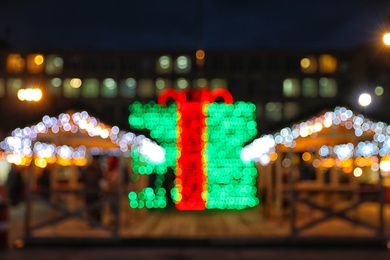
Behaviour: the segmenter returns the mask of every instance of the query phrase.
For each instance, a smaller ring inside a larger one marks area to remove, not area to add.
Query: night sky
[[[257,49],[261,48],[296,49],[347,48],[378,39],[384,29],[390,13],[390,0],[332,0],[324,1],[284,0],[265,1],[255,0],[187,0],[168,0],[164,1],[140,0],[112,0],[106,1],[70,0],[64,1],[42,0],[2,0],[0,4],[0,38],[7,38],[12,48],[17,49],[193,49],[201,48],[210,49]]]

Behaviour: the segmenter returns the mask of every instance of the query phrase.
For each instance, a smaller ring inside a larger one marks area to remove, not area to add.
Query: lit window
[[[86,98],[97,98],[99,95],[99,80],[94,78],[88,78],[90,79],[86,79],[83,81],[82,92],[82,96]]]
[[[172,70],[172,66],[171,57],[169,56],[161,56],[156,62],[156,69],[157,73],[170,73]]]
[[[31,54],[27,56],[27,68],[29,73],[40,73],[43,71],[44,65],[44,56],[41,54]]]
[[[107,78],[103,80],[102,87],[102,96],[108,98],[112,98],[117,96],[118,92],[117,84],[115,80],[111,78]]]
[[[304,97],[317,97],[318,93],[317,81],[315,79],[309,78],[304,78],[302,82],[302,93]]]
[[[212,79],[210,82],[210,89],[222,88],[227,89],[227,81],[224,79]]]
[[[262,89],[261,84],[262,86],[262,82],[259,80],[250,80],[247,84],[247,94],[250,95],[254,95],[258,94],[261,89]]]
[[[187,79],[183,78],[178,78],[180,79],[177,79],[175,83],[175,87],[180,90],[187,89],[189,87],[189,83]]]
[[[154,93],[154,81],[150,79],[140,79],[138,85],[138,95],[143,98],[149,98],[153,97]]]
[[[337,59],[334,57],[330,55],[326,54],[319,56],[319,68],[321,73],[333,73],[336,71],[337,65]]]
[[[133,78],[129,78],[122,80],[120,83],[120,95],[123,97],[130,98],[134,98],[136,95],[136,91],[137,83],[135,79]]]
[[[167,88],[170,88],[171,87],[171,83],[170,80],[161,78],[157,78],[155,83],[156,87],[156,93],[157,95],[162,91]]]
[[[140,70],[142,74],[148,74],[153,72],[153,60],[151,58],[147,57],[143,58],[140,62]]]
[[[286,102],[284,105],[284,119],[286,120],[290,120],[296,118],[299,114],[300,111],[299,106],[297,103],[290,102]]]
[[[283,83],[283,93],[285,97],[299,97],[300,93],[300,84],[299,80],[290,78],[291,79],[285,79]]]
[[[21,80],[23,79],[15,78],[9,78],[7,81],[7,91],[9,95],[16,95],[19,89],[22,88],[23,81]]]
[[[254,104],[256,105],[256,111],[255,109],[256,117],[256,118],[260,118],[263,113],[263,108],[262,103],[258,103]]]
[[[337,93],[337,84],[335,80],[330,78],[329,78],[324,77],[319,80],[319,84],[320,90],[319,88],[319,93],[321,97],[335,97]]]
[[[10,73],[19,73],[23,71],[25,65],[25,61],[21,56],[20,54],[9,54],[7,58],[7,71]]]
[[[205,55],[205,54],[204,50],[200,49],[198,50],[197,50],[195,55],[196,59],[196,64],[200,66],[204,65]]]
[[[55,96],[59,96],[61,95],[61,91],[62,81],[60,78],[54,78],[48,81],[49,92],[50,94]]]
[[[187,73],[189,72],[191,68],[191,64],[190,59],[188,56],[180,56],[176,59],[175,66],[175,72],[178,73]]]
[[[0,97],[3,97],[5,94],[5,86],[4,79],[0,79]]]
[[[71,78],[73,79],[66,78],[68,79],[64,79],[63,84],[63,91],[64,97],[68,98],[72,98],[79,97],[80,95],[80,88],[82,84],[82,82],[81,80],[77,78]]]
[[[208,86],[208,82],[207,79],[203,78],[198,78],[200,79],[196,79],[192,82],[194,82],[193,84],[194,88],[206,88]]]
[[[302,58],[300,64],[302,72],[307,73],[315,73],[317,70],[318,66],[316,58],[312,56],[308,56],[310,57],[306,57]]]
[[[268,102],[265,107],[265,115],[268,120],[273,121],[279,121],[282,119],[282,115],[283,105],[279,102]]]
[[[62,72],[63,68],[63,60],[61,57],[54,55],[48,55],[45,62],[45,69],[47,74],[58,74]]]
[[[376,86],[374,91],[377,96],[380,96],[384,94],[384,88],[381,86]]]

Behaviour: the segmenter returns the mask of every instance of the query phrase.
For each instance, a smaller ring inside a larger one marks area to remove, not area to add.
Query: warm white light
[[[82,83],[81,79],[77,78],[74,78],[70,80],[70,84],[72,88],[81,88],[79,87],[83,84]]]
[[[359,100],[358,101],[361,106],[368,106],[371,102],[371,95],[367,94],[368,93],[364,93],[359,96]]]
[[[360,177],[361,176],[363,172],[361,168],[359,167],[358,167],[354,169],[353,174],[355,177]]]
[[[17,91],[17,96],[19,100],[24,101],[37,101],[41,100],[42,96],[42,91],[39,89],[19,89],[18,93]]]
[[[382,172],[389,172],[390,170],[390,161],[384,160],[386,161],[381,161],[380,164],[380,168]]]
[[[311,63],[309,58],[303,58],[300,63],[301,64],[301,68],[306,69],[310,67]]]
[[[384,44],[389,45],[390,45],[390,33],[385,33],[383,37],[383,40]]]

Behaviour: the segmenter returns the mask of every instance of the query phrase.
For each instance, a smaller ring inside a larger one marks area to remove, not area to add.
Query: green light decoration
[[[135,174],[156,174],[156,179],[151,187],[146,187],[140,192],[130,191],[129,196],[129,203],[131,208],[166,208],[169,194],[178,210],[231,209],[242,209],[258,205],[259,201],[256,195],[257,191],[256,186],[257,172],[254,162],[243,162],[240,156],[243,146],[254,138],[257,133],[255,118],[255,105],[251,103],[241,102],[232,103],[231,95],[225,89],[206,90],[191,92],[177,92],[171,89],[160,94],[158,105],[154,102],[143,104],[136,102],[130,105],[129,125],[137,129],[146,129],[150,131],[150,136],[158,142],[165,150],[165,162],[158,164],[151,162],[135,150],[132,151],[133,163],[132,168]],[[176,177],[173,188],[168,192],[163,186],[168,168],[172,169]],[[169,96],[175,100],[177,104],[163,105],[160,98],[165,99]],[[215,103],[216,96],[222,96],[226,103]]]

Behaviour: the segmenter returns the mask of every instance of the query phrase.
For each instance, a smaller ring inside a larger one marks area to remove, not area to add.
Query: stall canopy
[[[147,159],[155,163],[162,163],[165,159],[165,153],[164,149],[153,141],[142,135],[135,135],[134,133],[122,131],[116,126],[109,126],[99,121],[99,119],[89,115],[87,111],[77,112],[70,111],[61,114],[57,117],[52,117],[45,115],[40,122],[33,126],[15,129],[10,136],[6,137],[0,144],[1,151],[5,154],[8,161],[15,164],[29,165],[33,159],[35,164],[40,167],[44,167],[48,163],[54,163],[84,165],[86,162],[87,151],[94,155],[101,154],[108,154],[114,156],[118,156],[123,155],[127,157],[131,155],[131,151],[135,150]]]
[[[390,170],[389,164],[390,146],[390,126],[383,122],[376,122],[364,116],[344,107],[337,107],[332,111],[326,111],[309,119],[284,128],[273,134],[264,135],[247,145],[242,151],[241,156],[244,161],[254,161],[258,163],[261,196],[264,200],[263,214],[267,217],[281,220],[285,215],[289,214],[291,233],[294,236],[319,224],[329,223],[329,219],[337,217],[343,220],[371,230],[379,237],[383,236],[384,228],[383,207],[384,203],[383,196],[383,177],[389,176]],[[366,210],[372,205],[379,205],[378,220],[374,225],[368,221],[357,216],[350,216],[353,209]],[[306,219],[309,208],[313,212],[310,219]],[[376,204],[367,204],[373,200]]]
[[[286,127],[275,133],[262,136],[246,146],[243,150],[241,154],[243,161],[249,161],[253,160],[263,165],[267,165],[277,158],[276,150],[283,152],[290,150],[295,152],[318,151],[321,157],[335,157],[340,160],[355,157],[369,157],[374,156],[385,157],[390,154],[390,126],[383,122],[375,122],[367,118],[361,114],[357,114],[350,110],[344,107],[337,107],[332,111],[326,111],[305,121],[300,122],[290,127]]]

